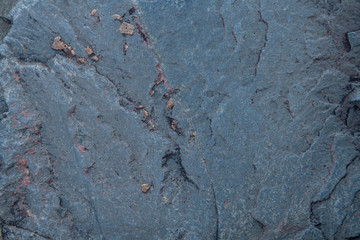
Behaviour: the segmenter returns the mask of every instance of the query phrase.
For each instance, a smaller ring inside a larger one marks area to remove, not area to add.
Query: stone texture
[[[359,99],[360,79],[359,0],[314,1],[212,0],[205,1],[165,0],[58,1],[52,0],[2,1],[0,5],[0,214],[1,238],[6,239],[356,239],[360,237],[360,138],[360,109]],[[58,36],[76,53],[76,57],[52,48],[53,41]],[[123,34],[118,30],[123,24],[134,26],[133,34]]]

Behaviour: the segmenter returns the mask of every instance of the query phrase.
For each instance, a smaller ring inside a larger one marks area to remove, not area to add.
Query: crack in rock
[[[205,170],[207,175],[209,179],[211,189],[214,201],[214,207],[216,218],[216,220],[215,239],[219,239],[219,212],[217,204],[216,195],[213,183],[211,178],[210,175],[205,158],[203,156],[200,144],[195,138],[195,140],[197,143],[198,148],[202,156],[202,159]],[[162,62],[160,57],[157,53],[155,49],[152,44],[149,43],[148,45],[151,50],[151,52],[156,60],[159,66]],[[192,130],[194,129],[193,124],[192,124],[183,107],[179,100],[175,99],[174,99],[179,105],[182,110],[182,112],[185,116]],[[142,21],[143,23],[144,21],[139,10],[138,12],[139,16]],[[149,33],[148,35],[148,39],[152,39]]]
[[[346,173],[342,176],[328,195],[328,196],[319,200],[311,202],[310,209],[310,220],[313,225],[318,229],[320,230],[326,240],[325,234],[321,228],[322,223],[321,223],[319,218],[314,212],[314,210],[315,206],[319,205],[324,202],[330,200],[337,187],[348,175],[349,171],[348,170],[351,165],[359,158],[359,156],[355,156],[346,166]]]
[[[268,32],[269,26],[268,22],[263,19],[261,9],[261,1],[259,0],[259,8],[258,12],[259,16],[259,22],[261,22],[265,25],[266,29],[265,34],[265,40],[263,45],[260,49],[255,67],[254,76],[256,77],[257,75],[258,67],[261,60],[261,56],[264,49],[266,48],[268,40]]]

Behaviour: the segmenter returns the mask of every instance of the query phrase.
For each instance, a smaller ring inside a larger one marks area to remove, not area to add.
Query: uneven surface
[[[294,239],[360,239],[360,2],[356,0],[288,0],[275,1],[255,0],[106,0],[50,0],[14,1],[0,0],[0,215],[1,239]]]

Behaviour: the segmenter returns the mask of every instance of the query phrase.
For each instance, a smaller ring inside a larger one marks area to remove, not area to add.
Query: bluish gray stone
[[[0,24],[0,207],[1,238],[6,239],[351,239],[359,237],[359,180],[360,116],[358,100],[360,68],[358,31],[360,2],[355,0],[337,1],[279,1],[211,0],[205,1],[183,0],[60,1],[50,0],[18,1],[1,1],[0,16],[8,22],[5,28]],[[122,34],[119,28],[123,21],[134,26],[134,34]],[[57,36],[67,45],[68,53],[51,46]],[[94,51],[89,56],[86,50],[88,46]],[[76,52],[76,56],[71,56],[69,48]],[[116,13],[123,19],[112,19]]]
[[[359,48],[360,46],[360,31],[353,31],[355,32],[351,32],[347,33],[347,35],[351,48]]]

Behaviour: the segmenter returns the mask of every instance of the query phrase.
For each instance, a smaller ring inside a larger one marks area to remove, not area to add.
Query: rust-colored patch
[[[23,195],[19,201],[17,205],[19,206],[19,209],[21,209],[20,213],[21,215],[25,215],[26,217],[26,211],[24,211],[25,209],[25,196]]]
[[[95,16],[97,13],[97,9],[93,9],[90,13],[90,16]]]
[[[98,62],[97,61],[100,59],[96,56],[93,56],[92,58],[91,56],[91,60]]]
[[[29,175],[28,177],[29,173],[27,173],[27,175],[22,178],[22,182],[20,186],[21,187],[26,187],[30,184]],[[27,172],[29,172],[28,169]]]
[[[85,64],[86,62],[84,58],[78,58],[77,61],[79,64]]]
[[[165,81],[165,79],[163,75],[163,72],[160,66],[160,64],[155,64],[155,66],[158,72],[158,75],[155,82],[154,81],[154,85],[158,85]]]
[[[177,121],[176,120],[172,120],[171,125],[171,129],[175,131],[177,130]]]
[[[25,152],[27,153],[25,154],[35,154],[35,152],[31,150],[29,150]]]
[[[28,169],[27,168],[27,162],[28,162],[23,156],[21,159],[16,162],[16,165],[20,167],[20,171],[25,174],[22,176],[20,187],[19,185],[18,190],[22,187],[26,187],[30,184],[30,180],[29,177],[30,173]]]
[[[61,41],[61,37],[57,36],[58,37],[55,37],[52,44],[52,48],[55,50],[62,50],[64,49],[66,44],[63,44],[65,43]]]
[[[83,154],[85,151],[85,147],[83,146],[78,146],[78,148]]]
[[[155,91],[153,90],[151,91],[149,92],[151,93],[149,93],[151,97],[154,95]]]
[[[27,164],[27,160],[24,158],[22,158],[15,163],[19,166],[25,167]]]
[[[85,51],[89,56],[93,54],[94,53],[92,49],[88,46],[84,49]]]
[[[151,186],[148,184],[142,184],[141,187],[141,189],[143,193],[147,193]]]
[[[154,131],[156,130],[155,127],[155,126],[151,120],[148,121],[148,122],[150,126],[151,126]]]
[[[72,47],[66,44],[62,41],[61,42],[61,37],[58,36],[54,38],[52,45],[52,47],[54,50],[63,51],[69,56],[72,57],[76,56],[76,54]]]
[[[144,114],[144,118],[145,118],[149,117],[149,113],[144,109],[143,110]]]
[[[25,116],[25,117],[29,115],[31,113],[28,111],[24,111],[20,113],[21,115]]]
[[[20,76],[19,72],[15,71],[17,72],[13,71],[12,74],[14,79],[19,83],[20,83]]]
[[[16,122],[20,122],[16,119],[16,116],[14,115],[11,116],[12,121]]]
[[[120,15],[116,14],[113,14],[112,16],[113,20],[115,20],[122,21],[123,19]]]
[[[167,204],[168,201],[166,197],[164,196],[163,195],[162,199],[165,205],[166,204]]]
[[[120,33],[129,35],[133,35],[134,31],[134,26],[126,22],[123,22],[120,27],[120,29],[119,27]]]
[[[143,105],[139,105],[135,107],[138,109],[144,109],[144,106]]]
[[[174,102],[173,98],[170,98],[167,103],[166,106],[167,109],[172,109],[174,106]]]
[[[69,46],[65,48],[64,51],[69,57],[75,57],[76,55],[76,54],[72,47],[70,46]]]

